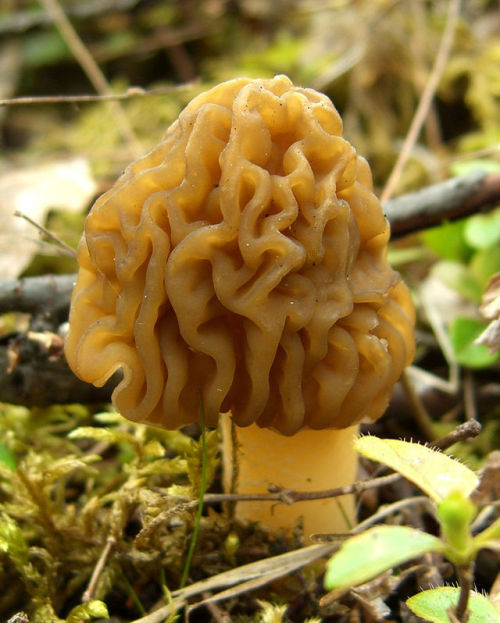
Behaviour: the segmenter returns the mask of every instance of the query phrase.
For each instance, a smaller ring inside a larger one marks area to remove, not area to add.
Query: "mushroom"
[[[407,288],[385,258],[390,229],[372,189],[370,168],[342,136],[342,120],[328,97],[311,89],[294,86],[285,75],[269,79],[238,78],[221,84],[195,97],[170,127],[157,147],[128,167],[115,185],[98,199],[90,211],[78,250],[79,273],[72,297],[66,354],[69,365],[82,380],[101,386],[120,367],[124,376],[112,394],[115,407],[128,419],[172,429],[197,421],[201,395],[207,426],[217,427],[220,412],[227,412],[238,429],[239,491],[265,490],[269,482],[295,489],[331,488],[354,481],[357,460],[351,443],[359,420],[379,417],[387,406],[394,384],[414,354],[414,309]],[[346,528],[336,500],[321,500],[271,509],[270,503],[238,504],[237,515],[288,528],[302,514],[306,533]],[[353,518],[353,502],[347,499],[346,513]]]

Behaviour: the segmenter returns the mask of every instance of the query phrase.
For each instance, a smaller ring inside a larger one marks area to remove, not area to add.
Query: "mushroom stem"
[[[290,437],[253,425],[243,428],[237,427],[236,457],[229,416],[223,416],[222,427],[225,488],[229,490],[236,458],[238,471],[237,492],[246,493],[263,493],[272,484],[287,489],[305,491],[325,490],[350,484],[355,480],[357,468],[357,456],[352,445],[358,431],[358,425],[341,430],[302,430]],[[339,497],[296,502],[290,505],[257,501],[239,502],[236,506],[235,515],[238,520],[257,521],[271,530],[291,530],[302,517],[305,538],[309,540],[312,533],[346,532],[350,527],[347,522],[355,523],[354,496],[347,495]]]

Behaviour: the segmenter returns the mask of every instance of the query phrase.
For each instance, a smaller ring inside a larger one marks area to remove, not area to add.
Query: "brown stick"
[[[383,204],[384,211],[391,226],[391,234],[393,239],[437,225],[446,220],[454,220],[468,216],[474,213],[492,208],[500,203],[500,174],[496,173],[488,175],[480,170],[460,177],[453,178],[441,183],[427,187],[419,191],[390,200]]]
[[[420,99],[419,103],[398,158],[388,179],[381,197],[382,201],[388,200],[392,195],[396,184],[409,157],[426,118],[434,96],[449,57],[460,12],[461,0],[449,0],[447,18],[438,53],[435,60],[433,68]]]
[[[50,104],[81,103],[97,102],[118,101],[169,94],[191,89],[199,82],[195,80],[190,82],[184,83],[178,85],[161,87],[147,90],[140,87],[130,87],[125,92],[119,93],[112,93],[97,95],[66,95],[44,96],[27,96],[12,98],[0,99],[0,107],[29,106],[29,105]]]

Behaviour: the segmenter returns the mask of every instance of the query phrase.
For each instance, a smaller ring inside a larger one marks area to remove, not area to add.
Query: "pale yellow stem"
[[[357,426],[341,430],[304,430],[288,438],[271,430],[253,426],[236,429],[237,445],[238,493],[264,493],[271,483],[289,489],[304,491],[324,490],[347,485],[355,481],[357,468],[357,456],[352,445],[358,431]],[[355,524],[354,496],[341,497],[298,502],[289,505],[263,501],[243,501],[237,503],[235,513],[237,519],[259,522],[272,530],[284,529],[289,532],[295,527],[299,517],[303,518],[306,541],[312,533],[346,532],[350,527],[339,507],[340,503],[351,524]],[[223,422],[223,450],[225,466],[225,485],[229,490],[231,479],[231,470],[234,465],[233,456],[233,447],[230,430],[230,421],[227,416]]]

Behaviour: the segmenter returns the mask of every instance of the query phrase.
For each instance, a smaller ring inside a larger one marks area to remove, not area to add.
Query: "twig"
[[[119,373],[101,388],[97,388],[76,378],[67,365],[62,355],[62,340],[59,336],[60,347],[57,352],[46,348],[36,339],[32,339],[25,333],[1,336],[0,349],[0,402],[30,406],[48,406],[57,402],[62,404],[75,403],[89,404],[101,402],[109,402],[112,391],[121,378]],[[12,356],[15,356],[15,365],[12,369]]]
[[[228,613],[219,608],[219,606],[213,602],[207,601],[206,606],[216,623],[231,623],[231,619]],[[207,592],[203,592],[202,596],[204,600],[208,600],[211,596],[211,594]]]
[[[348,536],[356,535],[375,524],[383,520],[389,516],[402,509],[417,505],[425,505],[430,508],[429,498],[425,496],[417,496],[404,499],[389,505],[383,505],[377,512],[358,524],[346,534],[337,534],[319,533],[311,535],[312,542],[319,543],[326,543],[346,538]]]
[[[17,209],[14,213],[15,216],[22,218],[28,222],[38,230],[52,241],[58,246],[63,254],[76,259],[76,251],[42,225],[38,223],[22,212]]]
[[[446,220],[454,220],[465,217],[477,212],[496,207],[500,201],[500,173],[487,175],[484,171],[477,170],[463,176],[457,177],[387,201],[383,204],[383,208],[391,227],[391,235],[393,239],[437,225]]]
[[[67,316],[67,309],[76,277],[75,273],[70,275],[47,275],[35,277],[30,277],[13,280],[0,280],[0,314],[11,312],[18,312],[34,314],[53,312],[53,310],[64,310]]]
[[[406,371],[403,372],[400,380],[411,409],[413,415],[421,431],[428,441],[432,441],[435,436],[434,428],[432,420],[426,410],[410,377]]]
[[[269,492],[247,494],[243,493],[227,494],[206,494],[204,500],[205,504],[218,504],[228,502],[247,502],[252,501],[277,502],[289,505],[297,502],[336,497],[351,494],[357,494],[369,489],[388,485],[402,477],[398,474],[392,474],[364,481],[359,481],[350,485],[323,490],[311,491],[300,491],[280,488],[274,485],[269,486]],[[177,500],[180,502],[178,506],[170,510],[170,513],[176,509],[184,511],[198,506],[198,500],[185,501],[185,497],[168,495],[168,499],[172,501]]]
[[[476,420],[477,416],[477,409],[475,392],[474,377],[470,369],[464,369],[463,384],[464,411],[467,419],[472,420]]]
[[[482,429],[481,424],[476,420],[470,419],[456,427],[454,430],[441,438],[430,443],[430,447],[441,449],[445,449],[450,447],[456,443],[477,437],[480,433]]]
[[[97,92],[103,95],[109,95],[113,93],[104,75],[87,48],[67,17],[58,0],[39,0],[44,7],[51,16],[55,25],[68,46]],[[133,148],[134,154],[137,158],[143,151],[143,150],[132,129],[128,119],[120,105],[114,101],[109,101],[109,107],[115,121],[118,125],[123,136]]]
[[[205,494],[204,499],[204,504],[218,504],[228,502],[244,502],[251,501],[274,502],[289,504],[305,501],[330,498],[350,494],[359,494],[367,490],[392,484],[404,477],[398,473],[391,474],[353,483],[353,484],[325,490],[311,491],[300,491],[280,488],[274,485],[269,486],[269,493],[241,494]],[[444,437],[432,442],[429,446],[444,449],[460,441],[477,436],[481,430],[480,423],[474,420],[469,420]],[[160,517],[154,518],[155,526],[174,514],[186,511],[198,507],[200,500],[192,500],[179,496],[167,496],[170,501],[180,502]],[[136,538],[142,538],[149,532],[150,524],[147,524]]]
[[[16,106],[44,104],[81,103],[119,101],[142,97],[164,95],[190,89],[198,83],[198,79],[190,82],[177,85],[161,87],[147,90],[140,87],[129,87],[124,93],[114,93],[91,95],[78,95],[36,96],[29,96],[5,99],[0,99],[0,107],[4,106]]]
[[[82,604],[93,600],[98,581],[101,575],[113,546],[115,545],[116,541],[113,536],[108,537],[108,538],[95,567],[92,574],[87,587],[82,597]]]
[[[396,184],[417,139],[420,132],[448,59],[453,41],[460,10],[461,0],[449,0],[447,18],[445,28],[433,68],[421,97],[419,103],[400,153],[381,195],[381,202],[388,200],[392,195]]]

